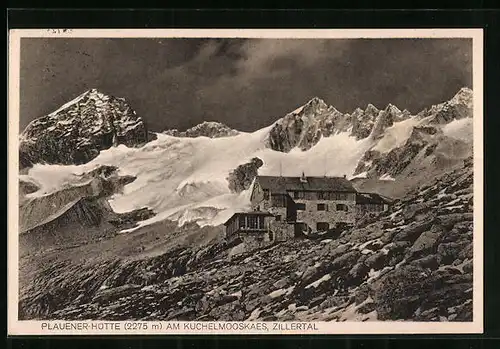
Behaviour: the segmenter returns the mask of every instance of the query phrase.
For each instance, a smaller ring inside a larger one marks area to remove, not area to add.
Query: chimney
[[[307,179],[304,172],[303,171],[300,179],[300,181],[303,183],[307,183]]]

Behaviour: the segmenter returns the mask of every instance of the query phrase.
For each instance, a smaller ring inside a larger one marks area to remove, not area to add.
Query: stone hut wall
[[[297,210],[297,222],[304,222],[314,231],[316,231],[316,223],[321,222],[325,222],[329,224],[329,228],[334,228],[337,222],[343,222],[351,224],[355,224],[356,214],[356,205],[355,201],[347,200],[337,200],[333,201],[317,200],[294,199],[296,203],[306,204],[306,210]],[[347,206],[347,211],[339,211],[335,208],[337,204],[343,204]],[[325,204],[327,208],[327,211],[318,211],[317,206],[319,204]]]

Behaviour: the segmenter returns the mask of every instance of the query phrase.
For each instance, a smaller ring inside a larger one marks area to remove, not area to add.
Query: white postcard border
[[[8,270],[8,335],[76,335],[197,334],[428,334],[483,333],[483,126],[483,29],[469,28],[467,29],[14,29],[9,31],[8,92]],[[311,322],[308,329],[305,323],[291,322],[251,322],[253,328],[243,328],[242,322],[226,322],[134,321],[18,321],[18,177],[18,144],[20,83],[20,38],[131,38],[211,38],[301,38],[305,39],[324,38],[340,39],[373,38],[471,38],[473,42],[474,150],[474,222],[473,245],[473,322],[405,322],[401,321],[359,322]],[[186,324],[192,324],[196,329],[185,329]],[[289,327],[273,329],[276,324]],[[262,327],[270,328],[263,331]],[[81,330],[74,328],[79,326]]]

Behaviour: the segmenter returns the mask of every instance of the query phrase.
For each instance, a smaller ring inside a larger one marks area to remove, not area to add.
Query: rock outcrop
[[[107,149],[115,145],[123,144],[129,147],[139,146],[150,140],[144,122],[127,103],[124,99],[106,95],[96,90],[92,89],[48,115],[36,119],[29,124],[20,136],[20,168],[28,167],[36,163],[61,164],[80,164],[88,162],[97,156],[101,150]]]
[[[250,162],[243,164],[239,166],[230,173],[227,179],[229,189],[233,192],[238,193],[249,188],[252,183],[254,179],[258,174],[258,169],[263,165],[263,161],[256,157],[252,158]]]
[[[31,179],[21,178],[19,180],[19,201],[20,205],[23,203],[26,198],[26,195],[36,192],[41,189],[38,183]]]
[[[167,130],[163,132],[164,134],[176,137],[187,137],[192,138],[201,137],[216,138],[234,136],[240,133],[238,131],[230,128],[222,123],[216,122],[205,121],[185,131],[180,131],[176,129]]]
[[[384,135],[384,131],[389,127],[393,126],[394,123],[402,121],[410,117],[409,111],[402,111],[394,105],[389,104],[386,108],[378,113],[376,120],[371,130],[370,136],[374,139],[380,138]]]

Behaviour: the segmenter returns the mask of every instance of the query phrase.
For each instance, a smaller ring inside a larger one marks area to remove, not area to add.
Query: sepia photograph
[[[151,31],[105,32],[69,29],[18,31],[10,46],[9,133],[9,219],[9,298],[9,321],[20,331],[38,323],[32,331],[75,329],[99,330],[97,324],[131,322],[134,331],[159,329],[213,333],[236,330],[334,333],[336,323],[352,324],[352,333],[363,333],[372,324],[389,334],[400,324],[425,326],[415,332],[440,331],[439,324],[461,325],[460,330],[482,331],[482,45],[482,30],[411,31],[375,30],[365,35],[350,30],[300,31],[218,31]]]

